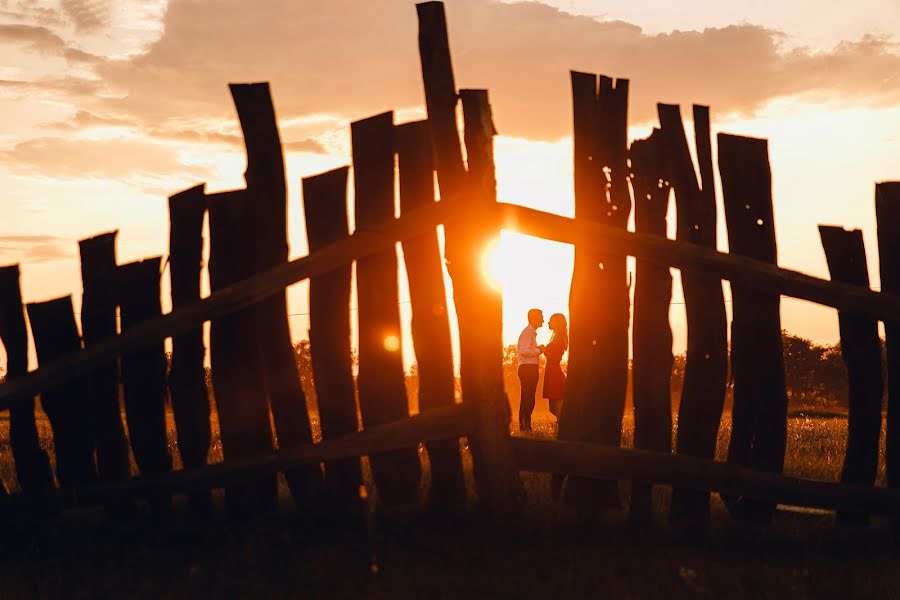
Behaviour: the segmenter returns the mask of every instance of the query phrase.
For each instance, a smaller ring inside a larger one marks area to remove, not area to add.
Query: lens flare
[[[385,337],[383,343],[385,349],[390,352],[397,352],[400,348],[400,340],[398,336],[392,334]]]
[[[481,265],[482,276],[486,283],[492,288],[496,290],[502,290],[504,275],[504,264],[505,258],[499,237],[490,242],[482,254]]]

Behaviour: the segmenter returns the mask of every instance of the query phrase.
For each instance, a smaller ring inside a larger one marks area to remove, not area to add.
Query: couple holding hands
[[[535,405],[536,390],[539,378],[540,356],[544,355],[546,360],[542,396],[548,400],[550,412],[559,419],[566,377],[560,365],[561,359],[568,347],[568,332],[566,317],[559,313],[552,314],[548,325],[553,333],[549,342],[545,345],[537,343],[537,330],[545,323],[541,309],[533,308],[527,312],[528,325],[524,328],[519,337],[517,347],[518,375],[521,387],[519,418],[520,432],[531,432],[531,418]]]

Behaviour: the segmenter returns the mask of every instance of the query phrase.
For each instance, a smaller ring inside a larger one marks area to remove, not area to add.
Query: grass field
[[[550,498],[549,476],[524,473],[527,496],[525,517],[503,524],[487,523],[474,514],[463,522],[437,522],[413,510],[370,516],[367,527],[324,532],[284,495],[283,512],[265,520],[246,524],[196,523],[179,513],[161,523],[153,520],[113,524],[94,511],[81,511],[52,519],[6,520],[0,562],[0,598],[82,598],[115,597],[167,598],[442,597],[663,597],[794,597],[799,598],[900,597],[900,561],[893,551],[886,524],[875,519],[871,527],[836,527],[830,514],[818,512],[781,512],[773,525],[761,528],[731,522],[714,495],[714,520],[708,540],[686,540],[660,523],[641,532],[629,529],[624,511],[612,511],[581,522]],[[790,418],[786,473],[829,481],[838,478],[847,431],[845,418]],[[0,426],[0,474],[9,487],[15,488],[6,427]],[[552,436],[551,416],[541,410],[535,415],[536,436]],[[719,457],[726,449],[730,421],[725,417],[719,440]],[[656,500],[661,514],[668,500],[668,490],[658,487]],[[630,444],[632,428],[629,420],[622,431],[625,444]],[[210,459],[221,459],[221,444],[216,440]]]

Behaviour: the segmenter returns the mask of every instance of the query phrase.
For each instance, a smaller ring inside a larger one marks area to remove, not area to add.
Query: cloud
[[[716,112],[750,114],[773,99],[801,94],[836,101],[885,105],[900,100],[900,57],[890,39],[870,37],[823,52],[800,49],[781,51],[782,33],[759,26],[746,25],[649,35],[633,24],[572,15],[537,2],[506,4],[494,1],[456,0],[447,4],[450,37],[458,86],[490,88],[498,130],[505,135],[554,140],[570,131],[569,69],[579,69],[632,79],[632,123],[654,119],[656,101],[710,104]],[[96,70],[115,97],[102,101],[103,109],[161,127],[192,116],[234,120],[226,83],[236,81],[271,81],[279,117],[292,118],[312,113],[357,119],[390,108],[400,109],[422,105],[415,5],[395,0],[307,2],[269,0],[263,9],[242,0],[172,0],[165,17],[163,36],[144,54],[127,60],[103,62]]]
[[[104,27],[109,24],[111,13],[111,8],[110,3],[106,0],[61,0],[61,8],[79,32],[91,32],[96,31]]]
[[[177,148],[169,144],[155,142],[135,136],[100,139],[81,139],[74,137],[45,136],[28,140],[0,153],[0,164],[19,174],[38,175],[62,179],[109,179],[132,180],[139,185],[155,189],[155,183],[146,179],[156,177],[189,181],[202,181],[209,173],[204,167],[184,164],[178,158]]]
[[[70,258],[74,257],[74,242],[68,239],[54,236],[42,235],[0,235],[0,263],[6,264],[15,263],[21,263],[30,264]]]
[[[90,63],[95,63],[101,60],[98,56],[86,52],[70,45],[57,34],[46,27],[22,24],[0,24],[0,42],[4,42],[17,44],[30,51],[45,54],[61,57],[73,62]]]

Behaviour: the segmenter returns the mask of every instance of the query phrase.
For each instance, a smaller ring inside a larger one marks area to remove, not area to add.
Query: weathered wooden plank
[[[734,388],[731,435],[727,461],[777,473],[783,470],[786,443],[787,399],[784,369],[779,295],[732,283],[731,365]],[[767,140],[724,134],[718,134],[718,162],[722,186],[730,252],[777,265],[777,253]],[[731,503],[732,513],[770,519],[775,507],[770,503]]]
[[[288,261],[286,180],[282,147],[268,83],[249,84],[230,84],[230,88],[242,128],[247,154],[247,169],[245,175],[248,193],[252,199],[252,217],[250,225],[255,232],[252,254],[255,258],[254,273]],[[312,435],[305,397],[301,384],[288,321],[286,292],[267,299],[253,309],[257,326],[261,370],[273,418],[279,448],[311,443]],[[317,504],[321,501],[322,475],[318,465],[308,465],[285,475],[296,502]]]
[[[678,430],[676,440],[676,452],[704,458],[713,458],[724,400],[728,363],[727,330],[722,283],[715,277],[688,269],[681,272],[686,309],[688,336],[684,385],[678,412]],[[677,240],[714,249],[716,245],[716,211],[710,140],[708,107],[695,106],[693,112],[698,162],[701,180],[697,181],[678,105],[658,104],[663,143],[669,156],[670,181],[676,191]],[[678,521],[691,521],[701,526],[707,521],[709,509],[708,494],[691,490],[674,490],[669,518]]]
[[[571,326],[567,385],[559,427],[559,439],[599,442],[616,446],[620,444],[628,375],[628,334],[630,315],[630,302],[624,255],[602,252],[595,245],[577,246],[569,304]],[[574,116],[573,149],[575,172],[576,214],[624,230],[632,210],[628,187],[629,171],[626,167],[628,80],[571,72]],[[570,477],[565,485],[566,501],[582,508],[619,506],[618,487],[616,483]],[[596,298],[603,298],[603,310],[597,310]]]
[[[82,488],[56,490],[38,499],[21,494],[0,498],[0,508],[12,509],[26,505],[34,507],[39,501],[55,507],[78,507],[94,505],[118,498],[134,498],[157,495],[161,492],[172,493],[192,492],[220,487],[228,487],[254,480],[259,476],[293,469],[305,464],[333,464],[348,460],[359,460],[360,455],[381,453],[412,446],[424,441],[457,438],[472,432],[471,411],[469,405],[455,405],[440,408],[399,421],[316,443],[280,451],[255,459],[229,460],[200,468],[180,470],[156,476],[141,476],[119,482],[105,483]]]
[[[665,454],[653,451],[609,447],[597,444],[512,438],[510,442],[519,468],[523,470],[554,473],[567,472],[583,476],[606,479],[617,478],[634,478],[673,486],[680,489],[712,490],[724,495],[752,498],[766,502],[786,505],[900,516],[900,490],[868,486],[843,484],[795,478],[764,471],[682,454]]]
[[[449,203],[439,202],[386,223],[377,231],[361,232],[312,255],[299,258],[228,286],[189,306],[140,325],[128,333],[79,352],[61,357],[36,371],[0,384],[0,409],[8,408],[11,398],[37,392],[88,372],[109,361],[108,357],[126,353],[149,343],[191,330],[204,321],[229,314],[256,303],[299,281],[330,271],[356,259],[379,252],[405,239],[420,235],[441,223],[451,225],[467,219],[465,212],[458,211]],[[625,254],[659,264],[706,273],[747,286],[824,305],[864,313],[885,321],[900,321],[900,295],[881,293],[857,286],[823,279],[740,256],[734,256],[699,246],[621,230],[601,224],[573,219],[512,204],[498,203],[480,210],[481,219],[508,230],[566,243],[589,243],[608,248],[606,252]]]
[[[402,334],[400,328],[396,249],[388,249],[381,253],[357,261],[356,275],[357,279],[359,342],[359,360],[358,385],[360,410],[364,427],[381,425],[407,417],[409,413],[400,343]],[[351,135],[354,175],[356,229],[365,230],[391,218],[394,213],[394,169],[393,114],[389,112],[351,123]],[[414,502],[416,498],[421,474],[417,448],[409,448],[386,455],[370,457],[373,475],[380,501],[387,506]]]
[[[877,474],[879,439],[881,430],[881,414],[883,391],[881,344],[878,334],[878,321],[872,317],[842,310],[839,314],[842,358],[846,366],[849,386],[849,402],[847,446],[841,476],[842,483],[873,485]],[[861,286],[868,287],[869,281],[862,231],[858,229],[846,230],[841,227],[820,225],[819,230],[829,269],[832,279]]]
[[[57,478],[61,486],[71,486],[91,484],[97,480],[94,451],[93,413],[88,379],[82,375],[44,390],[41,394],[41,406],[48,416],[53,431]],[[51,362],[61,357],[75,353],[81,348],[81,342],[75,318],[71,295],[55,299],[26,305],[38,362]]]
[[[876,183],[875,202],[881,288],[882,292],[893,294],[900,294],[900,181]],[[900,487],[900,320],[885,320],[887,364],[887,414],[885,462],[886,466],[887,484],[892,487]],[[895,524],[895,529],[900,528],[900,524]]]
[[[672,277],[669,268],[644,260],[636,260],[635,275],[632,362],[634,422],[634,444],[636,448],[669,453],[672,448],[671,374],[673,363],[671,326],[669,320],[669,305],[672,294]],[[659,129],[654,129],[650,137],[632,143],[629,154],[634,175],[632,181],[635,209],[635,232],[665,238],[667,234],[667,213],[671,188],[666,178],[665,155]],[[630,515],[633,522],[647,522],[652,518],[651,485],[634,481],[631,488]]]
[[[261,371],[254,311],[246,309],[212,320],[210,334],[211,374],[224,456],[226,460],[251,458],[271,454],[273,446],[270,418]],[[247,227],[250,200],[245,190],[206,195],[210,232],[210,250],[209,269],[211,289],[216,291],[252,275],[254,258],[247,248],[254,241],[254,231]],[[277,504],[276,477],[267,475],[251,483],[225,488],[226,512],[236,518],[273,511]]]
[[[173,337],[169,385],[170,395],[177,434],[179,452],[186,469],[206,465],[211,441],[211,409],[204,365],[205,350],[202,325],[192,331]],[[206,211],[205,186],[201,184],[171,196],[168,201],[170,221],[169,257],[173,311],[200,301],[203,240],[203,224]],[[211,496],[206,490],[190,497],[190,507],[193,512],[201,514],[212,510]]]
[[[393,246],[396,242],[422,233],[445,221],[452,221],[451,210],[445,205],[435,204],[402,218],[385,223],[376,231],[362,232],[319,251],[313,256],[305,256],[224,287],[201,301],[152,321],[138,325],[134,330],[81,352],[61,357],[53,363],[21,377],[0,384],[0,409],[7,408],[11,398],[25,394],[33,394],[90,371],[108,361],[109,357],[123,354],[147,344],[192,330],[204,321],[230,314],[257,303],[302,280],[331,271],[360,257],[368,256]]]
[[[442,268],[442,261],[436,229],[403,242],[403,252],[409,284],[412,317],[411,330],[417,365],[419,410],[423,412],[455,404],[455,390],[451,338]],[[398,153],[400,204],[402,214],[435,202],[434,166],[429,125],[427,121],[418,121],[395,126],[395,145]],[[465,485],[458,439],[429,442],[427,446],[431,469],[431,485],[428,498],[429,505],[441,511],[460,513],[465,507]]]
[[[335,438],[357,432],[359,428],[353,378],[350,339],[351,334],[349,310],[350,304],[352,267],[349,262],[328,272],[312,276],[309,283],[310,319],[310,350],[314,384],[323,439],[326,443]],[[303,197],[308,244],[311,254],[322,252],[333,244],[340,244],[349,238],[347,207],[347,189],[348,167],[342,167],[325,173],[302,179]],[[362,481],[359,456],[326,462],[324,476],[326,492],[331,504],[351,514],[360,514],[362,509],[359,492]]]
[[[85,348],[117,335],[117,272],[116,241],[118,232],[114,231],[79,241],[83,290],[81,320]],[[97,462],[100,478],[104,480],[116,480],[130,476],[129,444],[122,421],[119,385],[119,370],[117,361],[112,360],[92,373],[90,377],[95,422]]]
[[[166,362],[164,345],[161,341],[137,350],[122,357],[122,377],[124,404],[130,440],[136,463],[141,473],[152,475],[172,471],[172,458],[167,436],[166,409],[168,394],[166,383]],[[118,266],[116,275],[123,332],[141,321],[160,317],[161,313],[160,281],[161,273],[161,257],[155,257]],[[172,501],[167,495],[154,499],[154,508],[163,509]]]
[[[53,487],[53,475],[48,456],[41,446],[35,420],[33,396],[28,395],[10,407],[9,441],[14,459],[17,479],[23,491],[30,495],[45,493]],[[4,347],[7,358],[5,376],[13,378],[27,373],[28,353],[28,339],[21,294],[19,265],[0,267],[0,340]],[[5,492],[5,488],[0,485],[0,492]]]

